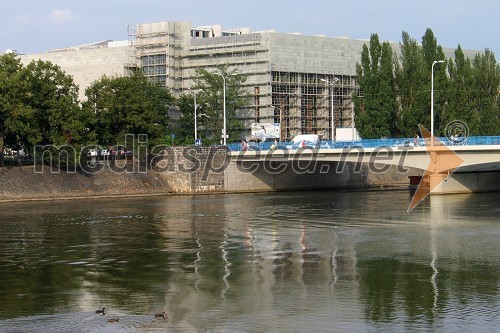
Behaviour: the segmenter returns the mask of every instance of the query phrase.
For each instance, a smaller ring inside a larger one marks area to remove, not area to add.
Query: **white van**
[[[301,135],[297,135],[291,140],[291,144],[286,147],[289,149],[312,148],[319,148],[320,143],[320,139],[319,135],[315,134],[299,134]]]

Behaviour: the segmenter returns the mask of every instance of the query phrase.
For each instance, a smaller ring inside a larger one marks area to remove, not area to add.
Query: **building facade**
[[[300,133],[316,133],[329,140],[332,136],[332,129],[338,127],[353,127],[352,103],[351,98],[353,92],[359,92],[355,76],[355,67],[360,55],[364,41],[328,37],[278,33],[274,31],[251,32],[247,29],[224,30],[219,26],[192,28],[190,22],[164,22],[138,25],[131,35],[138,63],[145,75],[167,87],[177,96],[188,92],[193,84],[192,78],[198,68],[202,68],[215,71],[217,66],[226,65],[247,77],[245,84],[246,91],[251,97],[252,104],[237,112],[249,130],[252,123],[281,123],[281,139],[286,140]]]
[[[85,94],[85,89],[104,75],[112,77],[128,75],[131,64],[135,66],[134,52],[128,41],[120,41],[116,42],[107,40],[91,44],[52,50],[42,54],[20,55],[21,62],[26,65],[32,61],[42,60],[51,62],[57,65],[68,74],[72,76],[75,82],[79,87],[79,98],[81,101],[86,99]]]
[[[225,30],[219,25],[199,27],[192,27],[191,22],[160,22],[141,24],[129,30],[128,40],[123,42],[102,42],[74,48],[55,50],[42,55],[25,55],[20,57],[23,63],[36,59],[51,60],[72,76],[80,88],[80,97],[84,99],[83,90],[102,75],[127,75],[130,69],[140,68],[146,76],[167,88],[177,97],[189,92],[194,83],[192,79],[198,67],[213,71],[220,65],[226,65],[247,77],[245,88],[252,102],[237,113],[250,133],[251,123],[281,123],[281,140],[287,140],[298,134],[315,133],[326,139],[332,139],[335,128],[354,128],[354,119],[352,97],[353,91],[361,95],[356,79],[356,64],[360,59],[362,46],[369,41],[281,33],[274,31],[250,32],[248,28]],[[453,49],[445,49],[447,56],[453,57]]]

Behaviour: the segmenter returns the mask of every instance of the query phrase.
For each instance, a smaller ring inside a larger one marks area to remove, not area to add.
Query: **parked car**
[[[87,152],[87,156],[90,157],[94,157],[98,159],[105,158],[108,156],[109,156],[109,152],[107,149],[97,146],[97,147],[89,149]]]
[[[99,149],[95,148],[88,150],[87,156],[92,157],[97,157],[99,154]]]
[[[319,148],[320,146],[320,140],[319,135],[313,134],[302,134],[300,135],[296,135],[292,140],[287,146],[287,149],[304,149],[308,148],[310,149]]]
[[[117,145],[109,148],[108,152],[108,156],[112,159],[132,159],[133,157],[133,152],[125,147],[123,146]]]

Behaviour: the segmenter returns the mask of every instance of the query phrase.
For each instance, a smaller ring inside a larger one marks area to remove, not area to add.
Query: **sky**
[[[324,35],[328,37],[348,36],[353,39],[369,39],[372,33],[377,33],[381,41],[400,42],[403,30],[420,42],[427,28],[431,28],[440,46],[454,48],[460,45],[463,49],[483,51],[487,48],[493,51],[498,60],[500,52],[500,0],[359,0],[355,1],[321,0],[298,1],[294,0],[203,0],[17,0],[13,1],[3,0],[0,12],[0,53],[12,48],[21,54],[44,53],[50,49],[74,46],[104,40],[128,40],[128,27],[143,23],[170,21],[190,21],[193,27],[220,24],[225,29],[246,27],[253,31],[272,29],[282,33],[300,33],[306,35]]]

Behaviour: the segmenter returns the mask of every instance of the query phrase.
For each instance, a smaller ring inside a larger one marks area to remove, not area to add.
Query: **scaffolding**
[[[249,34],[234,35],[205,38],[191,38],[189,48],[184,58],[184,89],[188,89],[193,84],[192,79],[195,75],[196,69],[203,68],[209,71],[216,71],[217,66],[223,65],[227,66],[232,70],[237,70],[238,73],[246,76],[246,80],[243,85],[243,87],[247,93],[249,104],[238,111],[238,118],[244,122],[247,133],[243,133],[245,136],[250,134],[251,123],[257,123],[270,117],[266,112],[269,104],[266,97],[269,95],[269,72],[268,49],[263,40],[262,34],[256,33],[247,33]]]
[[[162,22],[158,23],[141,24],[137,26],[134,36],[134,43],[135,57],[145,76],[161,85],[170,89],[175,93],[181,91],[182,75],[182,40],[186,30],[182,23],[172,22]]]
[[[274,111],[274,122],[281,124],[281,140],[286,141],[299,134],[317,134],[324,139],[332,139],[332,88],[333,90],[333,110],[334,128],[351,127],[353,120],[352,93],[358,91],[354,76],[321,74],[317,73],[281,71],[275,69],[272,73],[272,96],[271,107]],[[326,84],[332,81],[332,85]]]
[[[247,77],[243,87],[247,91],[248,105],[237,111],[238,116],[244,123],[246,133],[241,133],[243,138],[249,135],[252,123],[281,123],[281,141],[289,140],[299,134],[318,134],[324,139],[330,139],[334,137],[331,124],[334,119],[334,128],[349,127],[353,125],[353,115],[352,92],[359,92],[352,63],[348,61],[342,52],[352,52],[350,48],[341,45],[346,51],[336,51],[330,42],[330,53],[312,51],[312,56],[292,48],[286,52],[286,40],[272,45],[273,32],[250,33],[243,31],[224,33],[219,26],[192,28],[189,22],[164,22],[139,25],[134,35],[134,46],[137,63],[146,76],[160,83],[171,90],[175,98],[186,92],[193,86],[197,68],[202,68],[213,72],[222,64]],[[289,54],[298,54],[295,58]],[[335,56],[341,57],[338,61]]]

